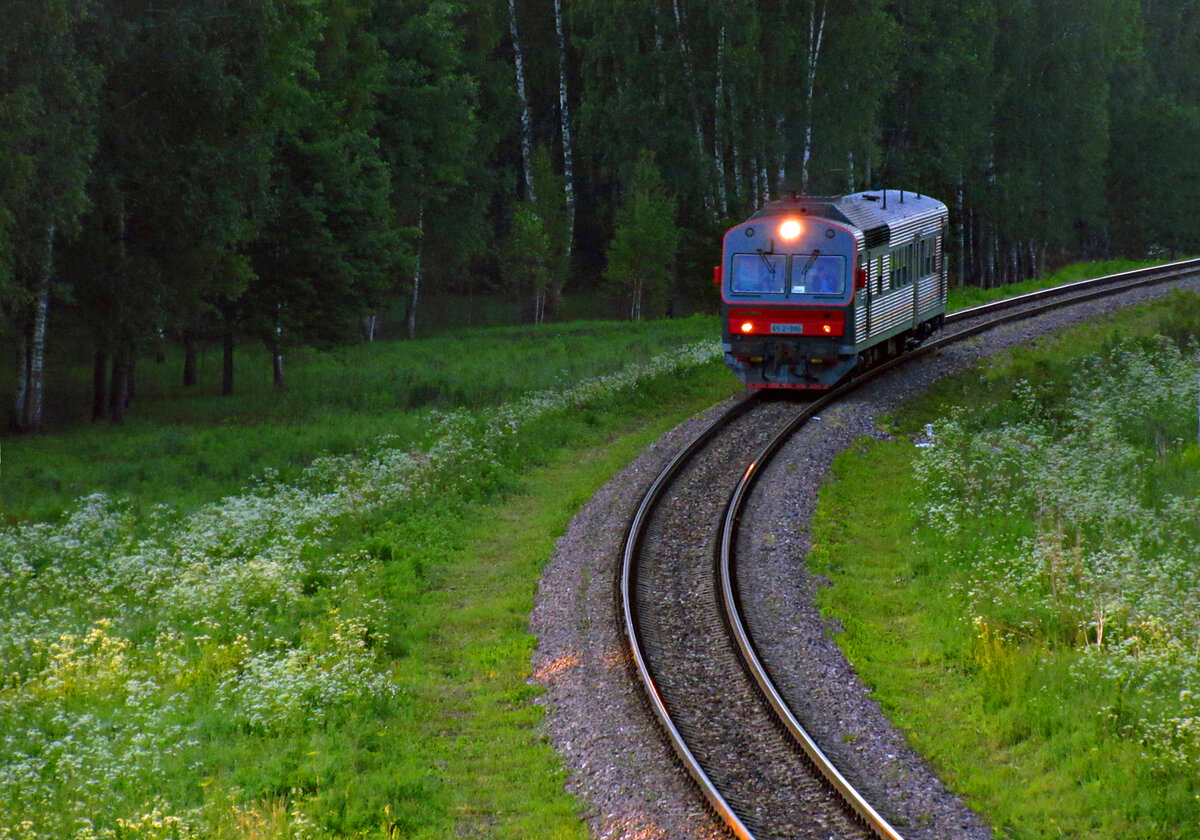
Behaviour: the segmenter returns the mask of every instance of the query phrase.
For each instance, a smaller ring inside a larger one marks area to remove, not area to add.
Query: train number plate
[[[803,334],[803,324],[797,323],[773,323],[770,328],[771,334]]]

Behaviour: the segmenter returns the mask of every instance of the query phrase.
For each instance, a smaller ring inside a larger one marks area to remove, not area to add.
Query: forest
[[[1200,10],[1192,0],[172,0],[0,0],[0,338],[10,370],[9,431],[41,429],[49,359],[71,358],[93,370],[92,418],[122,422],[133,394],[137,361],[173,350],[185,385],[199,385],[195,360],[202,347],[222,348],[221,392],[233,392],[236,347],[266,347],[281,387],[286,348],[425,335],[429,301],[448,299],[464,324],[488,300],[503,299],[511,321],[534,324],[563,317],[565,300],[584,295],[607,317],[651,318],[714,307],[710,280],[723,230],[783,190],[828,195],[884,186],[933,194],[951,207],[950,265],[953,282],[987,287],[1040,274],[1067,261],[1115,256],[1168,257],[1200,248]]]

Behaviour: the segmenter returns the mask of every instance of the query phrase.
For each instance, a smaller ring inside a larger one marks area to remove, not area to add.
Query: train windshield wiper
[[[819,249],[815,249],[804,265],[802,271],[802,277],[806,277],[807,273],[815,263],[820,253]]]
[[[756,250],[766,267],[769,273],[773,275],[776,271],[775,267],[767,257],[766,253],[760,248]]]

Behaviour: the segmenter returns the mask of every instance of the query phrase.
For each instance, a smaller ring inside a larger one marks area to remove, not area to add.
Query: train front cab
[[[829,388],[848,373],[856,363],[852,306],[856,279],[864,276],[859,269],[859,249],[853,229],[818,217],[784,215],[752,219],[727,231],[724,241],[723,262],[718,271],[722,294],[723,339],[726,363],[749,388]]]

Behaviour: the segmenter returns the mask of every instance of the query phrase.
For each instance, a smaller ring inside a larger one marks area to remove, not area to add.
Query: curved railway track
[[[706,799],[734,836],[748,840],[816,837],[901,839],[901,835],[848,783],[788,707],[762,663],[742,615],[735,571],[738,523],[760,471],[798,428],[852,391],[896,366],[1004,323],[1142,286],[1200,275],[1200,260],[1083,281],[947,315],[947,334],[883,364],[801,408],[790,402],[751,397],[738,401],[679,452],[646,492],[626,538],[620,589],[625,628],[633,663],[652,709],[673,748]]]

